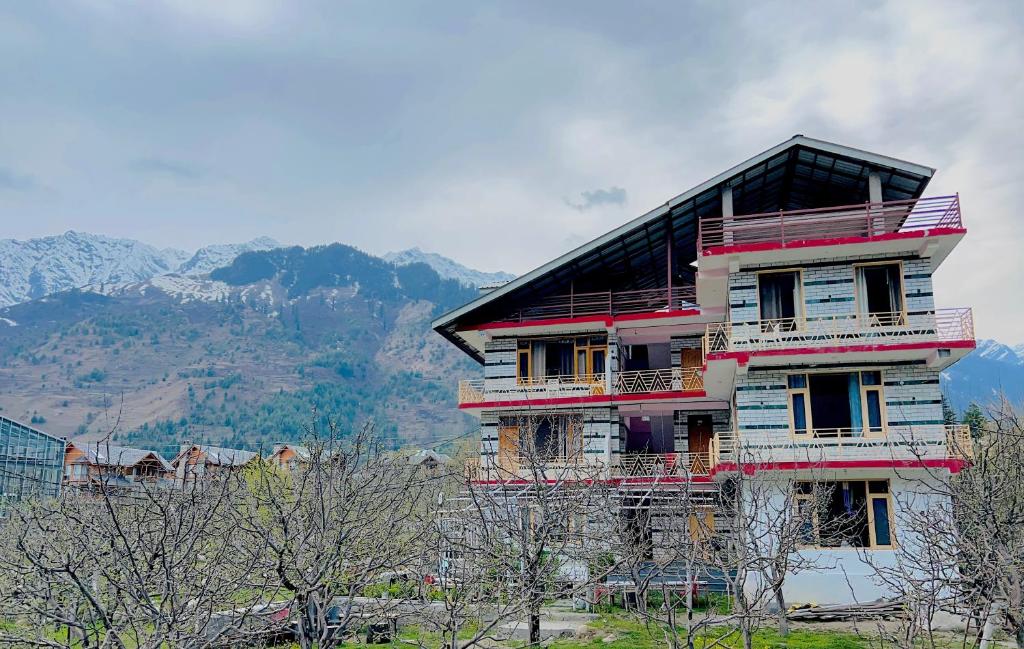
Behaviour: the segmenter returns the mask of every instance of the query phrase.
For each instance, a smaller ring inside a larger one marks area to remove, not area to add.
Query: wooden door
[[[681,350],[681,367],[686,368],[699,368],[703,366],[702,351],[700,348],[686,348]]]
[[[499,432],[498,466],[503,469],[511,471],[516,471],[519,467],[519,446],[520,438],[518,426],[500,426]]]
[[[698,453],[703,457],[708,453],[713,433],[713,426],[711,416],[707,415],[690,415],[687,420],[688,434],[688,450],[691,454]]]

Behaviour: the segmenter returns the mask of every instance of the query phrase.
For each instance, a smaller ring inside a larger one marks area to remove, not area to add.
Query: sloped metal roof
[[[879,173],[884,201],[919,198],[936,170],[926,166],[820,140],[797,135],[697,185],[643,215],[555,259],[434,320],[433,328],[482,363],[481,352],[458,334],[458,329],[493,320],[515,305],[551,295],[604,290],[617,291],[667,287],[668,278],[668,258],[666,242],[671,241],[673,285],[693,284],[698,225],[700,218],[721,216],[721,192],[727,187],[732,189],[734,214],[748,214],[852,204],[868,200],[868,173]]]

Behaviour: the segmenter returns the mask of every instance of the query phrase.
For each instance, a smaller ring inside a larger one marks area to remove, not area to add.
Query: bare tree
[[[365,615],[391,615],[386,611],[369,612],[374,607],[360,605],[358,598],[385,573],[393,573],[407,568],[413,543],[419,533],[416,513],[426,492],[421,488],[426,477],[409,465],[407,457],[384,448],[368,424],[349,438],[331,423],[326,431],[311,429],[307,457],[296,471],[286,473],[266,464],[256,464],[243,476],[247,489],[234,517],[235,533],[247,540],[242,556],[270,578],[269,598],[285,598],[295,619],[294,630],[301,648],[332,646],[359,624]]]
[[[182,490],[144,483],[131,490],[111,489],[102,477],[94,491],[67,490],[59,499],[35,500],[9,510],[0,537],[0,602],[11,622],[0,630],[0,642],[25,646],[73,647],[111,647],[214,646],[229,637],[233,629],[243,627],[254,614],[262,584],[253,578],[253,566],[239,556],[240,545],[231,531],[230,517],[236,505],[235,493],[229,480],[214,480]],[[220,623],[218,612],[242,607],[230,626]]]

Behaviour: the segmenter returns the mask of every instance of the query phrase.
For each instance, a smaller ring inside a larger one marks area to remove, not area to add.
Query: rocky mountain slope
[[[436,253],[425,252],[416,247],[401,251],[387,253],[382,257],[387,261],[400,266],[416,263],[425,263],[435,270],[441,277],[457,280],[465,286],[476,287],[505,282],[515,279],[515,275],[504,272],[485,272],[472,269]]]
[[[241,252],[270,249],[279,246],[272,239],[260,238],[246,243],[208,246],[193,253],[171,248],[162,250],[138,241],[72,231],[65,234],[22,241],[10,239],[0,240],[0,307],[16,304],[55,293],[92,284],[127,284],[170,273],[202,274],[229,263]]]
[[[132,283],[99,283],[0,309],[0,407],[5,414],[59,435],[96,437],[112,431],[120,442],[173,450],[182,441],[207,441],[251,448],[304,437],[313,426],[323,428],[333,422],[346,430],[372,418],[380,432],[399,443],[425,443],[466,433],[473,423],[455,407],[455,379],[478,370],[467,358],[430,331],[429,323],[438,313],[469,300],[476,292],[455,280],[445,279],[424,263],[396,266],[342,244],[309,249],[293,248],[244,253],[208,276],[160,275]]]
[[[1024,404],[1024,344],[1013,347],[988,339],[978,340],[977,349],[943,373],[943,389],[955,410],[961,412],[972,402],[984,406],[991,403],[1003,393],[1015,404]]]

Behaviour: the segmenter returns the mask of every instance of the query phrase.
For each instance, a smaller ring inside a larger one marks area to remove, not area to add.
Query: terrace
[[[608,374],[556,375],[540,377],[522,377],[515,381],[509,380],[466,379],[459,382],[458,397],[459,406],[481,404],[491,402],[527,402],[533,400],[568,399],[604,396],[625,397],[636,395],[669,396],[687,392],[699,392],[703,390],[702,369],[695,367],[674,367],[662,369],[622,371]]]
[[[768,465],[780,468],[811,468],[828,463],[844,463],[848,469],[860,464],[866,467],[892,461],[907,468],[921,465],[947,468],[957,470],[974,456],[970,427],[963,425],[930,425],[889,431],[883,435],[866,435],[861,431],[846,429],[816,429],[805,435],[774,436],[736,432],[716,433],[711,443],[710,464],[717,470],[736,468],[741,464],[760,466]]]
[[[936,232],[955,232],[963,229],[958,195],[946,196],[811,209],[704,218],[699,223],[698,248],[703,256],[772,248],[797,247],[900,237],[920,237]]]
[[[873,346],[908,343],[958,343],[975,340],[973,317],[971,308],[952,308],[916,313],[856,313],[815,317],[788,318],[734,323],[719,323],[708,325],[704,343],[705,355],[735,352],[772,352],[781,350],[861,348],[866,344]]]
[[[695,286],[685,286],[675,286],[670,289],[663,288],[625,291],[608,291],[559,295],[541,298],[529,305],[513,311],[495,321],[502,323],[520,323],[543,320],[554,320],[592,316],[616,316],[632,314],[697,310]]]

